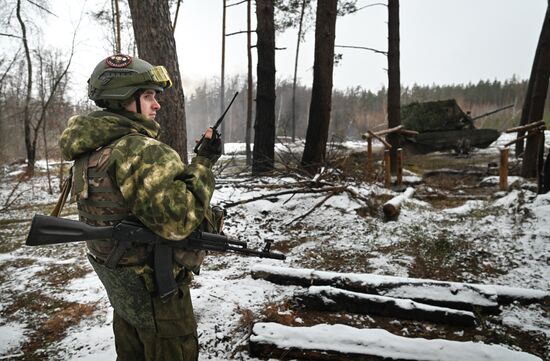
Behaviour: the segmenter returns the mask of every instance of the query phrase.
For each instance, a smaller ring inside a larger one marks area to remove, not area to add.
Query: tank
[[[401,117],[404,128],[418,132],[417,136],[404,136],[404,145],[407,150],[419,153],[447,150],[455,150],[459,153],[467,153],[472,147],[481,148],[486,148],[499,137],[500,133],[497,129],[477,129],[474,124],[474,120],[490,115],[513,106],[509,105],[483,114],[473,118],[462,110],[454,99],[425,102],[414,102],[401,107]]]

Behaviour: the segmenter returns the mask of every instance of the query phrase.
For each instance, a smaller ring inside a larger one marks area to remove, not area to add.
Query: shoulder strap
[[[72,180],[72,166],[69,172],[69,175],[64,181],[62,186],[61,193],[55,206],[50,215],[58,218],[65,204],[67,199],[70,192]]]

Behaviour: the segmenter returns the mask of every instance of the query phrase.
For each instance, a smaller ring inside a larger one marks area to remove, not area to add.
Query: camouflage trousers
[[[193,333],[186,336],[162,337],[154,332],[143,330],[136,328],[127,322],[115,312],[113,316],[113,327],[115,338],[115,342],[117,357],[117,361],[198,361],[198,343],[196,333]]]
[[[114,310],[113,325],[117,355],[117,360],[124,361],[128,360],[161,361],[196,361],[198,357],[197,325],[194,317],[190,294],[188,286],[192,278],[191,273],[182,269],[176,280],[179,286],[178,292],[166,300],[162,300],[157,296],[154,281],[153,269],[147,265],[120,267],[113,269],[108,268],[89,254],[89,260],[105,288],[111,304]]]

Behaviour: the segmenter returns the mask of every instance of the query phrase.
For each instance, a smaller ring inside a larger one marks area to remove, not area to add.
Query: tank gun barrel
[[[487,112],[477,116],[471,118],[472,121],[491,115],[504,110],[510,108],[514,106],[514,104],[510,104],[500,108]]]

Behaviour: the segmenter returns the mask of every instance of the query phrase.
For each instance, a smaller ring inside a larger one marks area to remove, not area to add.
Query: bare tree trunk
[[[33,83],[32,74],[32,65],[29,47],[28,46],[26,26],[21,16],[21,0],[17,0],[16,15],[21,28],[22,35],[21,39],[24,47],[27,66],[27,86],[23,112],[24,131],[25,137],[25,142],[27,157],[27,176],[32,177],[34,173],[35,163],[35,157],[36,149],[33,147],[31,137],[31,122],[30,107],[32,87]]]
[[[162,127],[160,139],[177,151],[183,162],[187,164],[187,145],[186,124],[184,92],[182,86],[175,41],[170,16],[168,2],[164,0],[153,0],[149,1],[129,0],[129,5],[131,13],[135,37],[139,55],[143,59],[156,65],[163,65],[167,68],[173,83],[172,88],[166,90],[161,101],[162,110],[159,114],[158,120]]]
[[[547,95],[550,76],[550,7],[548,5],[537,47],[537,53],[539,53],[539,59],[537,60],[535,77],[529,109],[529,123],[538,121],[543,119],[544,111],[544,107]],[[541,173],[542,164],[539,160],[540,156],[540,141],[538,136],[533,137],[528,137],[522,164],[521,175],[524,177],[534,177]]]
[[[292,142],[296,141],[295,140],[296,126],[296,98],[297,76],[298,64],[300,44],[302,39],[302,31],[303,19],[305,11],[306,4],[306,0],[302,0],[302,4],[298,31],[295,57],[294,72],[293,84],[292,93],[292,133],[291,131],[292,138]]]
[[[536,71],[538,64],[540,53],[539,48],[537,48],[535,54],[527,89],[525,94],[523,106],[520,120],[519,125],[527,125],[529,121],[529,114],[532,96],[533,91],[533,87],[536,76]],[[520,157],[524,151],[525,142],[523,138],[522,140],[515,143],[515,153],[516,157]],[[517,137],[519,138],[525,135],[525,131],[519,131]]]
[[[247,107],[246,132],[245,136],[246,150],[246,164],[249,165],[251,164],[251,135],[252,101],[252,65],[251,42],[251,0],[247,0],[247,50],[248,68]]]
[[[48,184],[48,193],[53,195],[53,191],[51,181],[51,177],[49,164],[48,147],[46,131],[46,121],[44,121],[42,125],[42,132],[44,144],[45,159],[46,165],[46,169]]]
[[[301,163],[303,168],[311,173],[315,173],[325,160],[326,150],[326,146],[330,122],[333,78],[335,28],[337,12],[337,0],[327,0],[323,1],[318,1],[316,14],[314,69],[312,91],[305,147]]]
[[[118,0],[112,0],[114,1],[115,21],[115,51],[118,55],[121,51],[121,34],[120,15],[119,4]]]
[[[223,114],[225,107],[225,48],[226,26],[226,0],[222,0],[223,5],[222,26],[222,52],[221,61],[220,98],[220,114]],[[221,127],[221,133],[224,134],[226,129],[225,122],[222,122]],[[225,153],[224,144],[224,136],[221,140],[222,144],[222,153]]]
[[[253,157],[252,172],[256,174],[273,170],[274,164],[275,122],[275,100],[276,96],[275,91],[275,42],[274,9],[272,0],[256,0],[257,28],[257,51],[258,55],[257,70],[256,110]]]
[[[388,109],[388,128],[393,128],[401,125],[400,108],[400,48],[399,19],[399,0],[388,0]],[[400,146],[400,137],[398,133],[394,132],[387,135],[388,141],[392,146],[390,153],[391,174],[395,174],[397,170],[397,150]]]

